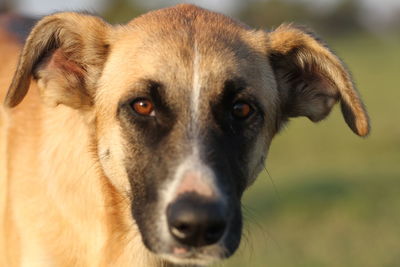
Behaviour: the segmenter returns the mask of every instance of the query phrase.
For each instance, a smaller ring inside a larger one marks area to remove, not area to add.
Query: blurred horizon
[[[363,27],[369,31],[379,34],[380,31],[395,30],[400,28],[400,1],[396,0],[382,0],[380,1],[368,0],[260,0],[240,1],[242,0],[221,0],[217,1],[209,0],[187,0],[183,1],[175,0],[116,0],[112,1],[108,0],[71,0],[67,1],[63,0],[0,0],[0,10],[10,10],[22,14],[35,17],[50,14],[59,11],[88,11],[108,17],[110,10],[114,10],[123,7],[127,9],[123,12],[124,16],[119,15],[115,20],[111,15],[112,22],[120,23],[150,10],[174,5],[180,3],[192,3],[208,9],[226,14],[241,19],[243,14],[243,10],[259,7],[269,7],[273,9],[264,9],[264,16],[271,16],[276,17],[276,14],[269,12],[278,6],[280,11],[288,9],[285,7],[297,7],[302,15],[324,16],[332,14],[339,15],[338,21],[341,19],[340,14],[358,22]],[[127,11],[133,11],[130,17]],[[348,13],[352,8],[354,13]],[[260,27],[265,25],[251,25]],[[124,21],[117,20],[122,18]]]

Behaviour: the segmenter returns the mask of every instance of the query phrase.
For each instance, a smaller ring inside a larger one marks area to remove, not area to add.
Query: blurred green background
[[[335,108],[329,118],[317,125],[303,118],[294,119],[273,142],[266,165],[266,169],[245,195],[243,206],[245,221],[245,232],[240,250],[230,260],[215,266],[236,267],[242,266],[317,267],[333,266],[366,267],[400,267],[400,22],[400,5],[392,5],[397,1],[349,0],[337,0],[303,1],[285,0],[255,1],[223,0],[219,1],[192,1],[201,6],[212,7],[258,28],[270,29],[284,22],[293,22],[307,25],[319,34],[347,64],[363,97],[372,121],[372,132],[368,138],[362,139],[352,134],[344,122],[339,109]],[[131,1],[127,0],[105,1],[98,0],[102,3],[101,13],[108,21],[122,23],[147,10],[167,6],[180,1]],[[3,1],[0,9],[29,13],[20,2],[33,0]]]

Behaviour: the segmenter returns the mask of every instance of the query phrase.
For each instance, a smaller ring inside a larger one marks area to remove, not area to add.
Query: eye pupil
[[[154,108],[153,104],[150,100],[144,99],[137,99],[139,100],[135,100],[132,104],[134,111],[141,115],[145,115],[147,116],[152,115]]]
[[[250,105],[246,103],[242,102],[238,102],[233,105],[233,108],[232,112],[233,116],[237,118],[244,119],[250,116],[252,112],[252,109]]]

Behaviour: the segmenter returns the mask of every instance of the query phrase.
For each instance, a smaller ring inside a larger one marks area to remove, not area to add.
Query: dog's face
[[[241,229],[240,199],[244,190],[255,178],[263,164],[267,148],[276,129],[277,90],[275,81],[266,82],[273,74],[267,58],[262,56],[263,50],[253,43],[255,37],[246,31],[236,32],[228,27],[222,30],[211,21],[206,25],[205,21],[175,21],[171,18],[167,26],[147,25],[145,18],[131,24],[142,27],[123,28],[117,32],[100,80],[95,101],[99,134],[99,155],[106,174],[117,186],[131,195],[133,216],[141,231],[144,242],[154,252],[179,258],[208,259],[226,257],[233,253],[239,244]],[[208,26],[208,31],[194,35],[192,31],[198,32]],[[230,41],[224,36],[231,30]],[[224,23],[232,22],[221,16]],[[174,33],[177,28],[182,30],[179,34]]]
[[[68,13],[57,14],[44,19],[36,26],[26,44],[24,52],[35,45],[40,52],[26,52],[21,61],[6,101],[7,105],[14,106],[22,100],[29,84],[26,80],[32,73],[38,82],[45,103],[62,104],[81,111],[83,116],[92,117],[88,126],[93,128],[93,143],[96,155],[105,175],[119,192],[131,199],[132,218],[139,228],[143,241],[149,250],[169,260],[180,263],[196,263],[205,264],[231,255],[239,245],[242,225],[240,200],[244,191],[254,180],[262,168],[272,138],[289,117],[306,116],[315,122],[326,117],[334,104],[340,99],[346,121],[356,134],[365,135],[369,132],[366,113],[346,71],[339,60],[322,44],[312,36],[298,28],[283,26],[271,33],[252,30],[224,16],[188,5],[177,7],[149,13],[122,27],[112,27],[91,16]]]

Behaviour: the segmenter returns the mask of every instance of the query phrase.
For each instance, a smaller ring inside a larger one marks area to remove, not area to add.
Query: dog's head
[[[98,160],[106,177],[121,194],[127,194],[131,200],[132,216],[148,249],[165,258],[180,263],[206,263],[231,255],[239,245],[242,225],[240,201],[243,192],[254,180],[262,168],[271,140],[290,117],[305,116],[316,122],[326,117],[335,103],[340,102],[345,120],[351,129],[360,136],[367,136],[369,129],[367,115],[348,73],[339,59],[319,40],[305,30],[289,25],[284,25],[271,32],[251,29],[222,15],[188,5],[181,5],[146,14],[123,26],[111,26],[96,17],[74,13],[61,13],[46,17],[37,24],[31,33],[24,48],[15,77],[8,93],[5,104],[10,107],[16,106],[26,94],[31,76],[38,82],[43,102],[48,105],[63,104],[91,118],[87,123],[94,130],[92,138]]]

